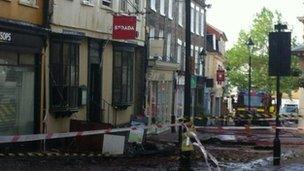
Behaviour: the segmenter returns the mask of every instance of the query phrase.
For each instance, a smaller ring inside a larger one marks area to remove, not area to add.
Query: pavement
[[[284,142],[304,142],[303,134],[290,131],[281,131],[282,149],[282,162],[281,166],[272,167],[272,148],[258,149],[254,148],[258,146],[257,142],[267,142],[270,147],[274,136],[274,131],[270,130],[256,130],[252,131],[230,130],[224,130],[214,131],[214,129],[198,129],[197,134],[207,151],[215,157],[219,161],[221,170],[226,170],[230,171],[239,170],[288,170],[304,170],[304,147],[300,144],[293,145],[291,144],[284,144]],[[1,170],[111,170],[138,170],[142,171],[149,170],[179,170],[179,161],[178,134],[169,130],[158,134],[151,134],[147,137],[147,141],[156,143],[158,147],[166,147],[169,143],[171,147],[176,147],[176,150],[167,153],[146,155],[142,155],[131,157],[107,157],[100,155],[81,155],[77,156],[71,155],[65,155],[57,156],[54,152],[54,155],[36,156],[0,156],[0,160]],[[191,170],[209,170],[202,155],[197,149],[191,154],[192,164]],[[255,144],[251,143],[255,141]]]

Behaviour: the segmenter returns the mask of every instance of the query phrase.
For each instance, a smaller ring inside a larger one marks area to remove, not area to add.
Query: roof
[[[301,45],[300,45],[292,49],[292,54],[298,56],[304,56],[304,44],[303,44]]]
[[[207,24],[207,32],[208,34],[212,33],[210,34],[215,34],[218,39],[221,37],[222,37],[224,41],[227,41],[228,40],[224,32],[213,26],[209,24]]]

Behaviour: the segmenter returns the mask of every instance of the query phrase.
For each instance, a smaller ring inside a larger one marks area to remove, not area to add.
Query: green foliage
[[[265,8],[264,8],[258,13],[257,13],[252,23],[252,28],[248,31],[242,30],[240,31],[238,40],[232,48],[226,52],[226,59],[227,57],[226,65],[228,69],[229,87],[238,87],[239,90],[244,90],[248,89],[248,71],[249,65],[248,66],[249,56],[251,56],[252,65],[252,70],[251,75],[252,79],[252,89],[268,91],[269,92],[274,92],[275,88],[276,78],[268,76],[268,34],[274,30],[274,25],[278,23],[281,19],[281,14],[277,11],[273,13],[273,12]],[[281,83],[281,91],[289,94],[293,90],[298,89],[297,82],[297,77],[283,77]],[[297,57],[292,57],[292,68],[298,68],[298,62]],[[247,45],[248,40],[250,36],[254,43],[254,47],[251,51]],[[293,37],[292,41],[292,45],[296,46],[295,40]]]

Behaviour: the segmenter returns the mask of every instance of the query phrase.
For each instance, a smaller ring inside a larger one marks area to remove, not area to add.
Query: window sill
[[[87,3],[83,1],[82,0],[81,5],[90,7],[94,7],[94,5],[90,3]]]
[[[171,20],[173,20],[173,16],[171,16],[167,17]]]
[[[165,13],[160,13],[161,16],[166,16]]]
[[[40,7],[37,5],[30,4],[19,2],[19,6],[20,5],[32,8],[38,9]]]
[[[156,9],[150,7],[150,9],[155,12],[156,12]]]
[[[100,8],[101,9],[108,11],[113,12],[113,9],[110,7],[103,5],[101,5]]]

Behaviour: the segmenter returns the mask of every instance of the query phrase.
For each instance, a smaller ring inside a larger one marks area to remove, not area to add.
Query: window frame
[[[134,75],[135,51],[133,47],[123,47],[117,46],[113,48],[113,69],[112,90],[112,103],[116,108],[124,110],[125,109],[129,106],[133,104],[134,98]],[[115,62],[119,61],[117,60],[118,56],[120,59],[120,64]],[[116,55],[116,53],[120,53],[120,56]],[[126,78],[123,78],[125,73]],[[126,69],[127,73],[123,71]],[[125,85],[122,84],[125,82]],[[126,66],[123,65],[126,64]],[[115,79],[118,78],[118,80]],[[118,74],[120,75],[115,75]]]
[[[201,23],[200,24],[201,20],[200,17],[201,17],[200,13],[200,9],[199,6],[196,6],[195,15],[196,13],[195,18],[195,31],[197,35],[200,35],[200,29],[201,31],[200,27]]]
[[[120,0],[119,3],[119,11],[125,13],[129,12],[128,11],[128,4],[126,0]],[[125,9],[122,8],[123,6],[124,8]]]
[[[191,28],[191,33],[195,33],[195,7],[194,3],[191,2],[191,24],[190,22],[191,27],[190,30]]]
[[[159,11],[162,16],[166,16],[165,11],[165,1],[168,1],[166,0],[159,0],[160,6]]]
[[[79,106],[78,102],[79,84],[79,72],[80,74],[79,63],[80,47],[79,43],[70,41],[66,41],[62,39],[52,39],[50,45],[50,55],[49,72],[50,78],[49,82],[50,86],[50,110],[54,112],[74,112],[78,111]],[[59,49],[56,49],[59,51],[57,55],[58,55],[58,61],[51,61],[56,59],[53,55],[54,49],[55,44],[57,44]],[[53,91],[57,91],[60,96],[61,100],[59,104],[53,103],[59,99],[54,99],[55,97]],[[74,66],[74,74],[73,72],[74,79],[74,83],[72,83],[72,69]],[[68,47],[67,52],[64,52],[64,47]],[[64,61],[65,55],[67,55],[67,61]],[[54,73],[55,72],[59,75],[55,75]],[[66,73],[64,72],[67,68]]]
[[[182,28],[183,26],[183,9],[184,7],[183,2],[180,1],[178,7],[179,8],[178,11],[178,23]]]
[[[82,0],[81,3],[82,5],[91,6],[93,7],[94,5],[95,0]]]
[[[173,0],[168,0],[168,18],[172,20],[173,20]]]
[[[156,0],[150,0],[150,9],[156,12]]]
[[[19,0],[19,4],[22,5],[30,7],[39,8],[38,3],[38,1],[36,0]]]
[[[113,0],[100,0],[99,2],[101,7],[112,9],[113,4]],[[109,4],[110,5],[105,5],[104,2]]]

